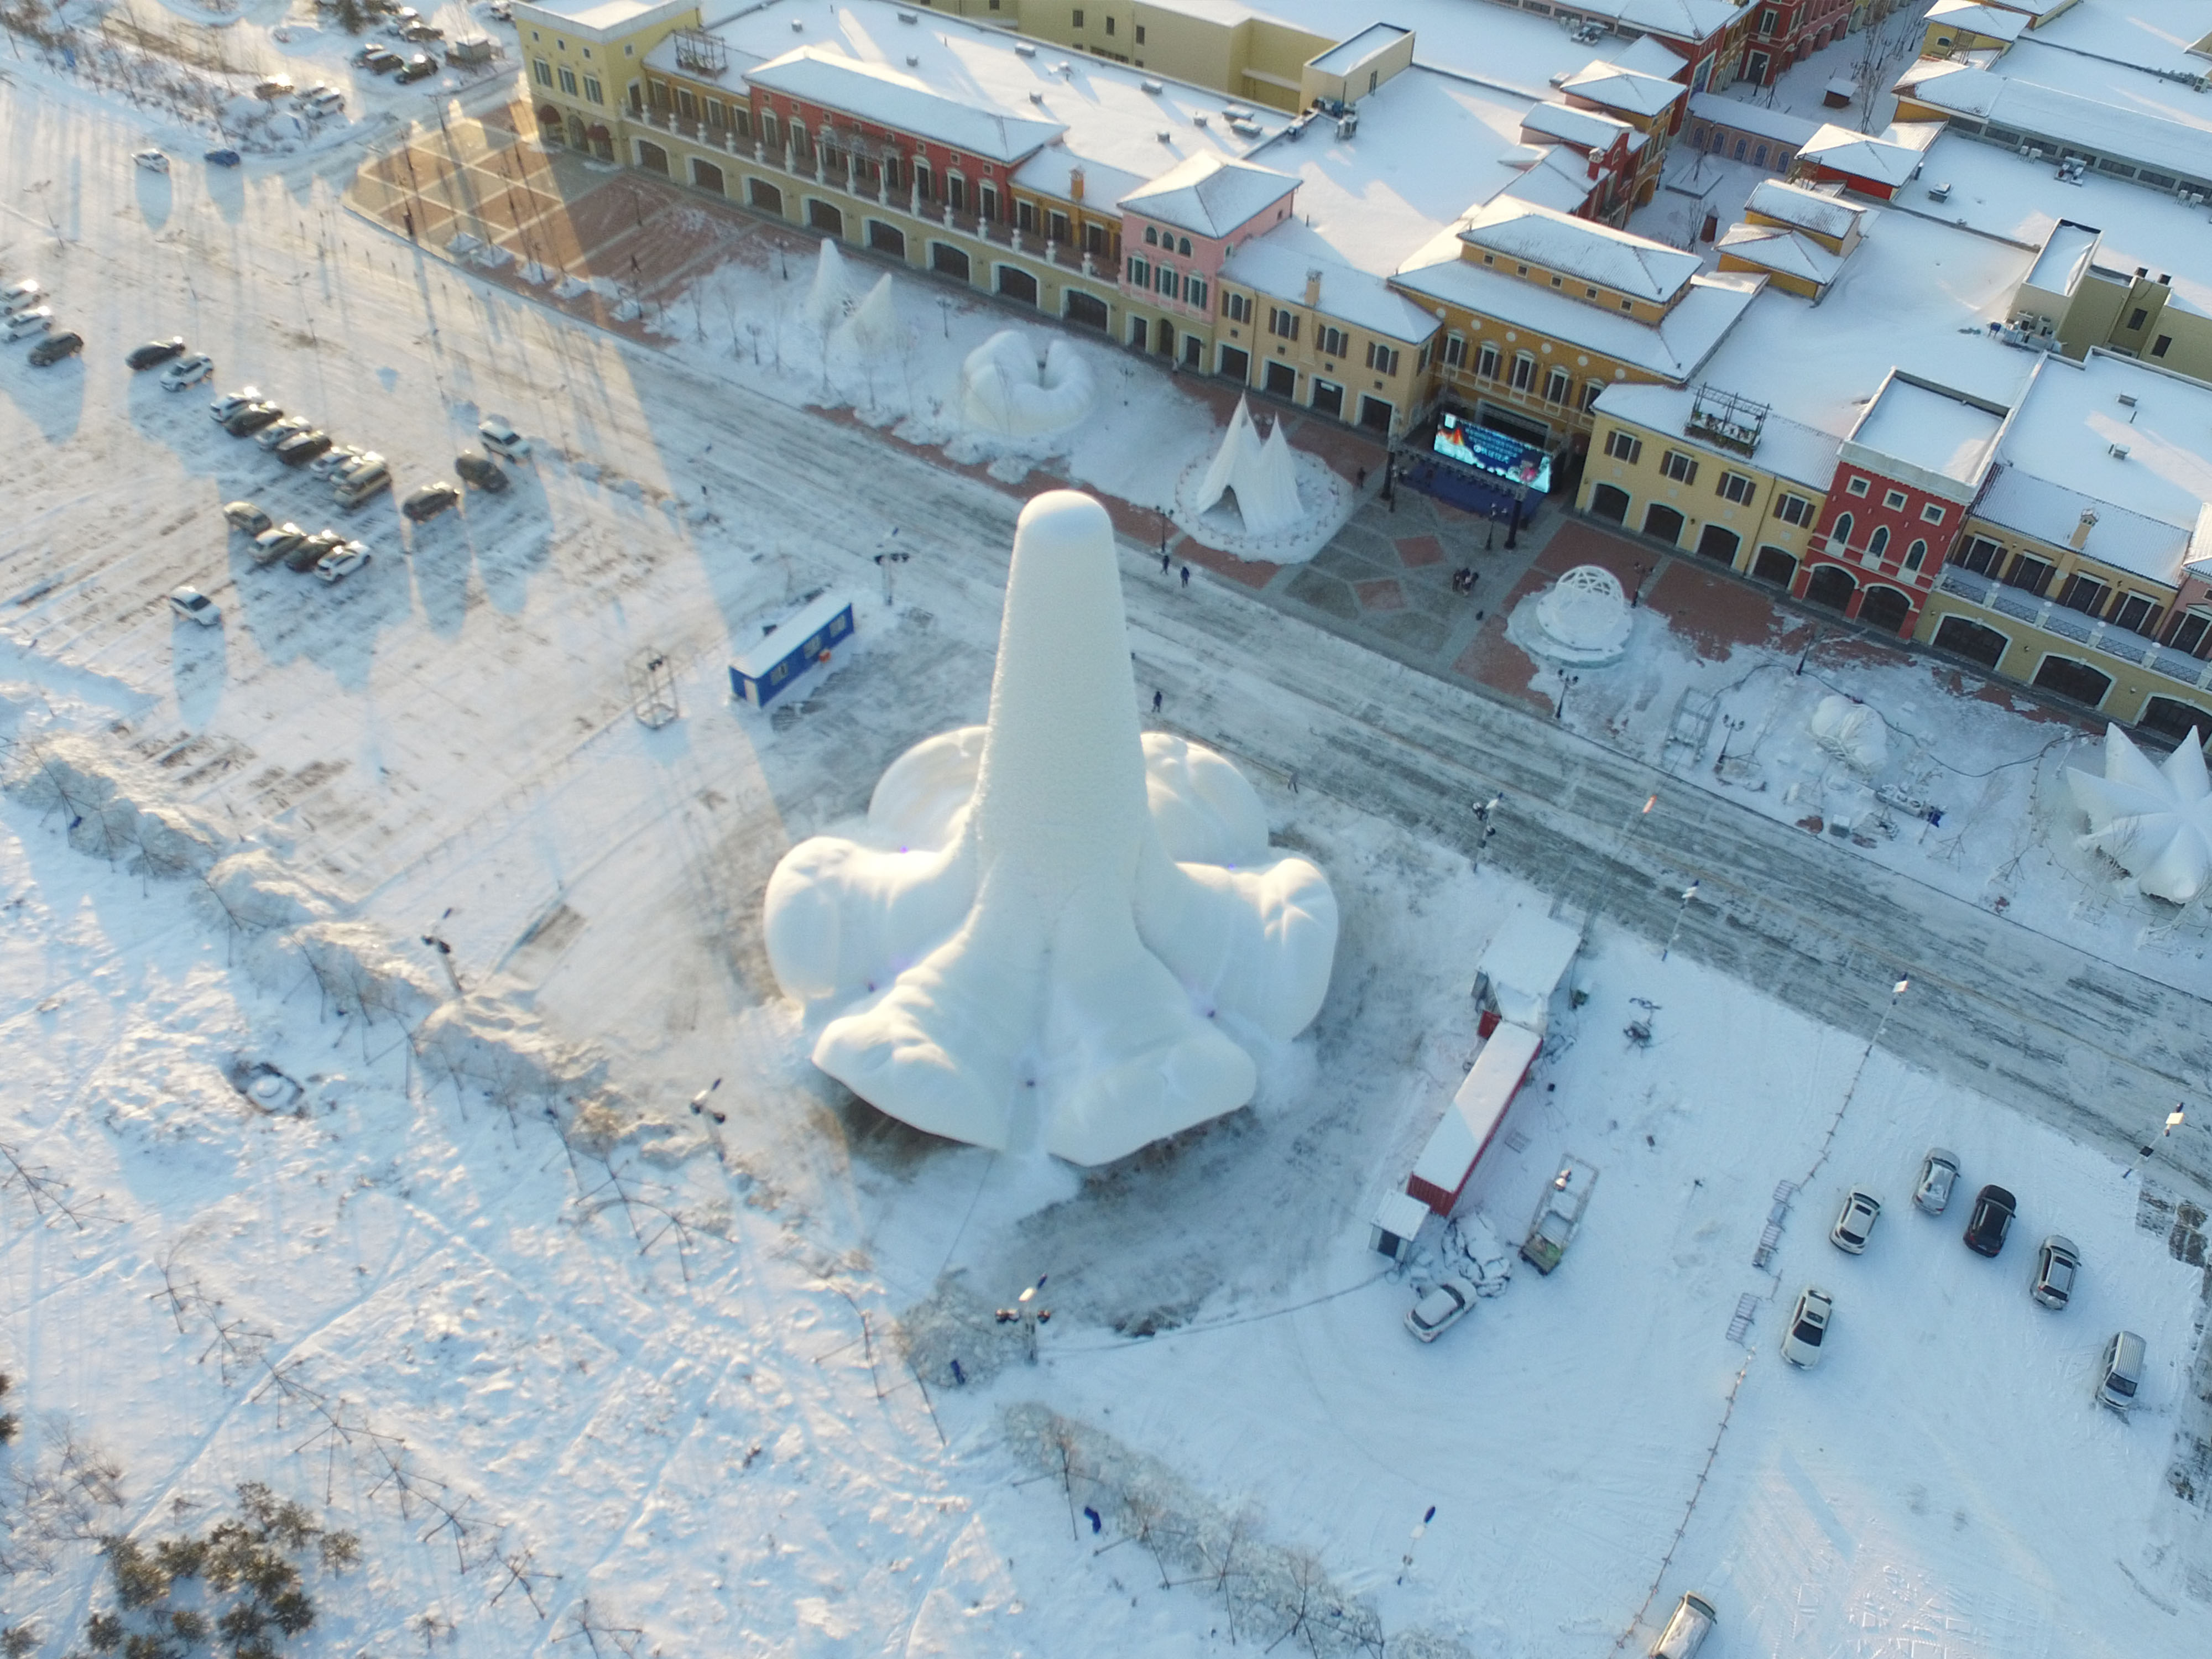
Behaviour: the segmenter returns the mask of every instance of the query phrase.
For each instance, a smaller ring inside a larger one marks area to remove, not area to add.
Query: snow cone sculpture
[[[1104,509],[1085,495],[1055,490],[1030,502],[1016,532],[988,724],[928,738],[896,760],[877,785],[859,838],[811,838],[785,855],[766,890],[766,945],[780,985],[812,1011],[833,1011],[813,1047],[813,1062],[884,1112],[926,1131],[999,1150],[1043,1151],[1080,1165],[1105,1163],[1246,1103],[1257,1086],[1255,1052],[1296,1036],[1319,1012],[1339,932],[1335,901],[1324,875],[1305,860],[1271,854],[1261,804],[1241,773],[1212,750],[1139,729],[1112,530]]]

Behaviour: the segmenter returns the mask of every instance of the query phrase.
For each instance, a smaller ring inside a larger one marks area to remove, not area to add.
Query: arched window
[[[1879,558],[1885,553],[1890,540],[1890,532],[1887,526],[1878,526],[1870,538],[1868,550],[1871,556]]]
[[[1840,546],[1848,547],[1853,527],[1853,515],[1847,512],[1838,517],[1831,532],[1831,541]]]
[[[1158,246],[1159,239],[1156,227],[1147,226],[1145,232],[1145,243],[1149,246]]]
[[[1917,571],[1922,568],[1927,551],[1927,544],[1924,539],[1916,539],[1910,544],[1903,568],[1908,570]]]
[[[1177,252],[1180,255],[1187,257],[1192,254],[1192,246],[1189,239],[1186,236],[1179,239]]]

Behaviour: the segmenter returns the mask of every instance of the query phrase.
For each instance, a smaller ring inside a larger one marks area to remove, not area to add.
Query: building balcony
[[[2202,659],[2023,588],[1947,564],[1936,585],[1938,590],[2177,683],[2198,690],[2212,689],[2212,661]]]

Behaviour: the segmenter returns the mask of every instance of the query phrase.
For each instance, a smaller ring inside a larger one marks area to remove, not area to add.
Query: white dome
[[[1633,624],[1631,609],[1620,583],[1611,572],[1594,564],[1571,568],[1534,602],[1532,611],[1537,637],[1528,641],[1539,653],[1564,662],[1595,666],[1617,659],[1626,647]]]

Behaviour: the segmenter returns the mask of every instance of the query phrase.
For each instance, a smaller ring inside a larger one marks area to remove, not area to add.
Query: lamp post
[[[1049,1322],[1053,1312],[1036,1299],[1049,1275],[1046,1274],[1021,1291],[1013,1306],[995,1310],[995,1322],[1001,1325],[1014,1323],[1021,1326],[1026,1338],[1026,1360],[1030,1364],[1036,1364],[1039,1327]]]
[[[2185,1121],[2185,1103],[2177,1103],[2176,1107],[2166,1115],[2159,1141],[2140,1146],[2137,1160],[2124,1172],[2124,1181],[2139,1173],[2148,1161]]]

